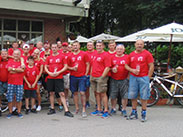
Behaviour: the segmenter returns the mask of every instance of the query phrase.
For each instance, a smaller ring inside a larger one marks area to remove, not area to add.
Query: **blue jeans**
[[[150,81],[148,76],[140,77],[136,77],[132,75],[130,75],[129,83],[128,98],[131,99],[135,99],[137,98],[139,93],[140,93],[140,98],[143,100],[148,100],[150,96],[150,88],[149,84],[150,86],[149,81]]]
[[[85,76],[80,77],[70,76],[70,89],[72,93],[80,91],[81,92],[86,92],[87,87],[86,89],[86,83],[87,77]]]

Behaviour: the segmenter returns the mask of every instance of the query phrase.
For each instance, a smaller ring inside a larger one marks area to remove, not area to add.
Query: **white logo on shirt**
[[[125,64],[125,61],[123,60],[119,62],[121,63],[119,64]]]
[[[53,59],[50,59],[50,63],[54,62],[53,61]]]
[[[35,75],[36,72],[34,71],[33,70],[32,75]]]
[[[138,61],[143,61],[143,57],[141,56],[142,57],[138,57]]]
[[[134,57],[131,57],[131,63],[134,59]]]
[[[72,61],[75,62],[75,57],[72,57]]]
[[[99,57],[98,56],[97,61],[101,61],[101,57]]]
[[[81,56],[80,55],[77,59],[78,61],[81,60]]]
[[[116,64],[117,62],[117,60],[113,60],[113,63]]]
[[[56,59],[56,63],[59,63],[60,61],[60,59]]]

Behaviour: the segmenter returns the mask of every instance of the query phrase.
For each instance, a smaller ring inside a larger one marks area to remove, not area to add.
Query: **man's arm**
[[[125,69],[132,73],[134,73],[136,75],[140,74],[138,73],[140,72],[136,69],[132,69],[131,67],[128,66],[130,65],[125,64]]]
[[[64,66],[60,71],[56,72],[57,76],[61,73],[62,73],[67,70],[68,66],[67,64],[64,64]]]
[[[86,62],[86,71],[85,76],[87,76],[89,72],[90,67],[90,63],[88,62]]]
[[[149,78],[151,77],[154,71],[154,63],[150,63],[148,64],[149,70],[148,74]]]
[[[102,77],[105,78],[108,74],[109,70],[110,72],[110,67],[106,67],[103,72]]]

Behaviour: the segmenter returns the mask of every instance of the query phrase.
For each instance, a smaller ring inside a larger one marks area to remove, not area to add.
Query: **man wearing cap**
[[[74,96],[74,101],[76,109],[75,112],[77,115],[79,112],[79,102],[78,93],[79,91],[81,96],[82,110],[82,114],[81,114],[83,118],[87,117],[86,110],[86,99],[85,95],[86,89],[86,80],[89,70],[89,65],[90,67],[89,61],[90,61],[88,56],[85,52],[80,50],[80,43],[78,41],[74,41],[73,44],[73,52],[68,58],[68,68],[70,71],[70,89]]]
[[[125,68],[129,71],[130,71],[129,87],[128,98],[132,100],[132,111],[129,117],[129,119],[136,119],[138,118],[137,109],[137,100],[138,94],[140,94],[141,104],[142,102],[141,120],[142,122],[146,121],[146,117],[147,101],[149,99],[150,95],[150,91],[149,82],[154,70],[154,60],[151,53],[148,51],[144,49],[144,41],[142,40],[137,40],[135,44],[135,51],[129,54],[129,65],[127,64],[125,64]]]
[[[27,60],[28,56],[30,56],[29,52],[30,50],[30,46],[28,44],[24,44],[23,47],[23,54],[21,56],[24,60],[24,64],[27,65]]]
[[[67,106],[69,106],[68,95],[70,84],[69,85],[70,81],[70,71],[68,70],[63,73],[64,84],[65,94]],[[71,53],[68,51],[68,43],[67,42],[63,42],[62,45],[62,50],[59,51],[59,54],[63,55],[65,58],[68,63],[67,59],[68,61],[68,55],[69,57]]]

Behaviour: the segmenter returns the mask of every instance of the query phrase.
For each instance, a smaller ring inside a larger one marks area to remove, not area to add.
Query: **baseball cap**
[[[31,47],[27,44],[24,44],[23,47],[23,49],[27,49]]]
[[[67,42],[63,42],[62,45],[63,46],[68,46],[68,43]]]

